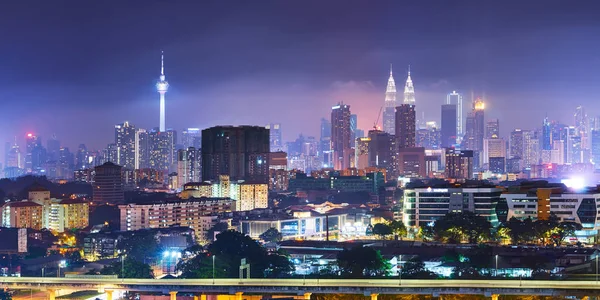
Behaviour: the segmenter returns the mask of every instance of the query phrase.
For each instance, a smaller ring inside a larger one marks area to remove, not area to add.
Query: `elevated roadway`
[[[96,290],[107,293],[107,299],[111,300],[113,291],[163,292],[171,294],[171,299],[175,300],[178,293],[182,293],[198,295],[217,294],[237,295],[235,299],[241,300],[243,294],[275,295],[288,295],[301,296],[305,299],[309,299],[311,294],[362,294],[376,300],[378,294],[424,294],[436,296],[447,294],[462,294],[483,295],[497,299],[498,295],[536,295],[559,296],[600,296],[600,282],[594,281],[496,280],[453,280],[435,279],[431,280],[405,279],[262,279],[136,279],[76,278],[4,277],[0,279],[0,287],[14,290],[25,289],[46,290],[49,294],[49,299],[54,300],[55,290]]]

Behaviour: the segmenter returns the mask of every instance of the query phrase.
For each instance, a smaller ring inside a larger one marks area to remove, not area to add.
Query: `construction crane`
[[[375,122],[374,123],[373,129],[376,130],[378,130],[377,125],[379,121],[380,117],[382,113],[383,106],[382,105],[377,116],[377,118]]]

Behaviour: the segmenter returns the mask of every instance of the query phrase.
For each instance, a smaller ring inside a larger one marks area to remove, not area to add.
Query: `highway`
[[[292,294],[296,295],[317,293],[328,294],[439,294],[480,294],[489,295],[493,294],[516,295],[534,294],[541,295],[600,295],[600,282],[594,281],[495,280],[453,280],[435,279],[431,280],[369,279],[244,279],[162,279],[107,279],[85,278],[63,278],[5,277],[0,280],[0,287],[11,289],[38,289],[57,290],[61,289],[78,290],[96,290],[101,291],[110,290],[145,291],[165,292],[176,291],[180,293],[223,294],[243,293],[248,294]]]

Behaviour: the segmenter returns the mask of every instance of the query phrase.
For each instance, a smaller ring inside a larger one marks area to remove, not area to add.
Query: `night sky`
[[[99,149],[115,139],[113,125],[127,120],[141,128],[158,127],[158,97],[154,85],[160,72],[160,51],[165,50],[166,76],[171,86],[167,96],[167,127],[180,131],[187,127],[206,127],[225,124],[253,124],[282,123],[284,139],[291,140],[301,133],[319,138],[319,119],[330,115],[331,106],[341,101],[351,105],[352,112],[358,114],[360,128],[370,130],[383,103],[389,65],[393,63],[397,86],[401,93],[409,63],[415,87],[417,111],[425,111],[426,119],[439,120],[446,93],[456,90],[465,93],[465,103],[470,105],[471,93],[484,96],[487,104],[486,118],[500,118],[501,132],[504,136],[515,127],[531,129],[540,125],[544,115],[571,125],[576,105],[584,105],[591,116],[600,115],[600,3],[593,1],[335,1],[56,1],[5,1],[0,12],[0,32],[2,37],[0,75],[2,110],[0,120],[0,141],[11,141],[16,134],[22,146],[26,132],[35,132],[46,140],[53,133],[73,151],[79,143],[86,143],[89,149]]]

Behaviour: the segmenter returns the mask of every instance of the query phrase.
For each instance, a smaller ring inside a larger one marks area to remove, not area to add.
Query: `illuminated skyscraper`
[[[333,166],[331,144],[331,130],[332,126],[330,121],[322,117],[321,122],[320,151],[320,158],[323,164],[323,167],[328,168]]]
[[[481,151],[483,151],[483,143],[485,131],[484,114],[485,105],[482,99],[478,98],[473,103],[473,109],[468,115],[466,122],[466,127],[465,138],[463,141],[464,149],[473,151],[473,164],[475,169],[479,169],[482,162],[481,157]]]
[[[551,125],[548,119],[548,117],[545,117],[543,122],[542,131],[542,135],[541,150],[552,150],[552,130]]]
[[[135,169],[142,169],[149,168],[149,137],[148,132],[144,129],[137,129],[135,139],[136,156],[135,159]]]
[[[486,127],[485,138],[490,139],[494,138],[494,134],[496,137],[500,137],[499,126],[499,121],[498,119],[494,119],[494,120],[489,121],[486,123]]]
[[[524,150],[525,141],[524,143],[524,131],[520,129],[515,129],[510,133],[509,144],[509,152],[508,157],[518,162],[520,161],[520,165],[518,169],[519,171],[525,163]],[[516,170],[516,168],[510,170]]]
[[[51,136],[51,138],[47,140],[47,160],[50,161],[58,161],[59,157],[60,146],[60,142],[57,138],[55,134]]]
[[[182,143],[184,149],[186,149],[190,147],[193,147],[199,149],[201,145],[201,130],[198,128],[186,128],[188,129],[182,131],[181,140],[181,145]]]
[[[456,143],[460,143],[464,135],[464,120],[463,116],[464,112],[463,103],[463,99],[462,95],[454,91],[447,95],[446,104],[456,105],[456,114],[457,118],[456,123]],[[442,131],[444,127],[442,124]]]
[[[150,131],[148,135],[149,157],[149,167],[153,169],[168,172],[174,169],[174,163],[176,160],[176,155],[175,146],[177,142],[177,136],[175,130],[159,131],[155,130]]]
[[[404,91],[404,97],[403,104],[406,104],[415,105],[415,93],[413,83],[411,77],[410,66],[409,66],[407,79],[405,84]]]
[[[534,131],[528,130],[523,132],[523,163],[524,167],[528,168],[539,163],[540,155],[540,143],[539,134]]]
[[[416,129],[416,117],[415,106],[410,104],[402,104],[396,108],[395,122],[396,130],[395,129],[396,135],[396,145],[398,149],[411,148],[415,147],[416,143],[415,141]]]
[[[595,165],[595,169],[600,169],[600,129],[593,129],[591,132],[591,147],[592,161]]]
[[[202,130],[202,146],[201,150],[202,160],[202,180],[217,181],[223,175],[227,175],[233,180],[247,180],[267,184],[269,177],[269,152],[270,154],[269,131],[263,126],[217,126]]]
[[[21,169],[23,168],[23,164],[22,155],[20,149],[18,145],[15,141],[9,149],[7,155],[6,154],[5,168],[17,168]]]
[[[392,72],[392,68],[390,64],[390,74],[386,88],[385,99],[383,114],[383,131],[384,131],[390,134],[395,134],[395,107],[397,106],[396,97],[397,93],[395,83]]]
[[[156,84],[157,91],[159,92],[160,98],[160,122],[159,131],[163,133],[166,129],[165,124],[165,94],[168,90],[169,84],[166,79],[164,72],[164,53],[161,52],[161,74],[159,80]]]
[[[454,146],[457,142],[457,128],[458,130],[457,121],[457,105],[453,104],[446,104],[441,106],[441,146],[444,148],[449,148]]]
[[[353,155],[351,149],[353,141],[351,141],[351,129],[350,118],[351,120],[350,106],[342,103],[332,107],[331,118],[331,141],[334,161],[333,165],[336,170],[343,170],[348,168],[351,166],[350,162]]]
[[[388,133],[378,130],[370,130],[368,133],[368,166],[370,167],[385,168],[388,177],[390,178],[398,175],[398,173],[396,148],[394,136]]]
[[[277,123],[275,124],[269,124],[265,127],[269,130],[270,138],[270,151],[273,152],[283,151],[283,145],[281,128],[281,124]]]
[[[136,127],[126,122],[122,124],[115,125],[115,143],[118,151],[116,164],[121,166],[126,169],[130,169],[131,170],[135,168],[136,150]]]
[[[175,188],[182,188],[186,183],[193,182],[200,182],[201,167],[200,162],[200,158],[201,154],[200,151],[193,147],[188,147],[190,148],[178,150],[177,159],[177,171],[178,181],[179,187],[172,187]]]

